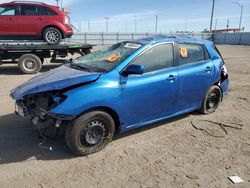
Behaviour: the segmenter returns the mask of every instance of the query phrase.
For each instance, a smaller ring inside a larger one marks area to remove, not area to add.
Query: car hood
[[[89,82],[95,81],[99,78],[101,74],[100,73],[92,72],[87,72],[80,70],[73,69],[64,65],[32,78],[23,84],[19,86],[12,90],[10,94],[13,99],[18,100],[23,97],[27,95],[37,93],[55,90],[59,90],[72,86]]]

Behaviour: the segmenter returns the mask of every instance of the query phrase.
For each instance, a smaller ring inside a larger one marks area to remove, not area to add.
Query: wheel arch
[[[120,118],[117,112],[113,109],[109,107],[105,106],[96,106],[98,107],[93,107],[84,111],[78,115],[78,117],[88,112],[93,111],[101,111],[105,112],[110,115],[113,119],[115,123],[115,131],[119,131],[120,129]]]
[[[221,86],[221,82],[222,84],[227,78],[228,80],[228,75],[224,76],[224,75],[221,68],[220,68],[218,72],[217,76],[214,81],[213,85],[215,85],[219,87],[222,94],[221,99],[222,102],[224,96],[223,95],[223,90]]]

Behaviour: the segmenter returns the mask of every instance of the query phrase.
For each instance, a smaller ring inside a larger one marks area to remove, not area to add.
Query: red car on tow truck
[[[42,39],[49,44],[56,45],[60,43],[62,39],[71,37],[73,34],[73,30],[70,23],[69,17],[62,11],[56,6],[49,5],[41,2],[23,1],[15,1],[8,3],[0,4],[0,25],[1,23],[0,32],[0,40],[21,40]]]

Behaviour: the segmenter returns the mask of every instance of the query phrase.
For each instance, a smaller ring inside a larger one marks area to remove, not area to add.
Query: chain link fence
[[[66,39],[65,38],[65,42],[74,43],[87,43],[97,45],[110,45],[123,41],[129,40],[133,40],[146,37],[153,35],[155,35],[155,33],[119,33],[107,32],[109,33],[103,32],[79,32],[73,34],[72,38]],[[161,33],[161,35],[172,36],[187,36],[196,38],[201,39],[211,40],[216,44],[224,44],[245,45],[250,45],[250,32],[243,32],[239,33],[215,33],[217,34],[204,33]]]
[[[96,45],[111,45],[122,41],[139,39],[140,38],[147,37],[153,35],[155,35],[155,33],[116,33],[108,32],[110,33],[98,32],[80,32],[78,33],[74,33],[74,34],[71,39],[66,39],[65,42],[76,43],[88,43]],[[203,33],[161,33],[161,35],[172,36],[188,36],[196,38],[203,39],[211,40],[211,34]]]

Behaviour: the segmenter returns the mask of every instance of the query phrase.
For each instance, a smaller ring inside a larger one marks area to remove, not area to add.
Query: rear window
[[[50,16],[57,15],[57,13],[48,7],[43,6],[39,6],[37,7],[38,9],[38,14],[40,15],[44,15],[47,16],[45,15]]]
[[[15,15],[15,6],[9,5],[7,6],[0,6],[0,16],[10,16]]]
[[[194,44],[178,44],[180,61],[180,65],[183,65],[196,62],[203,61],[209,59],[209,57],[206,50],[200,45]]]
[[[36,15],[37,15],[37,11],[36,6],[26,5],[21,5],[20,7],[21,15],[31,16]]]

